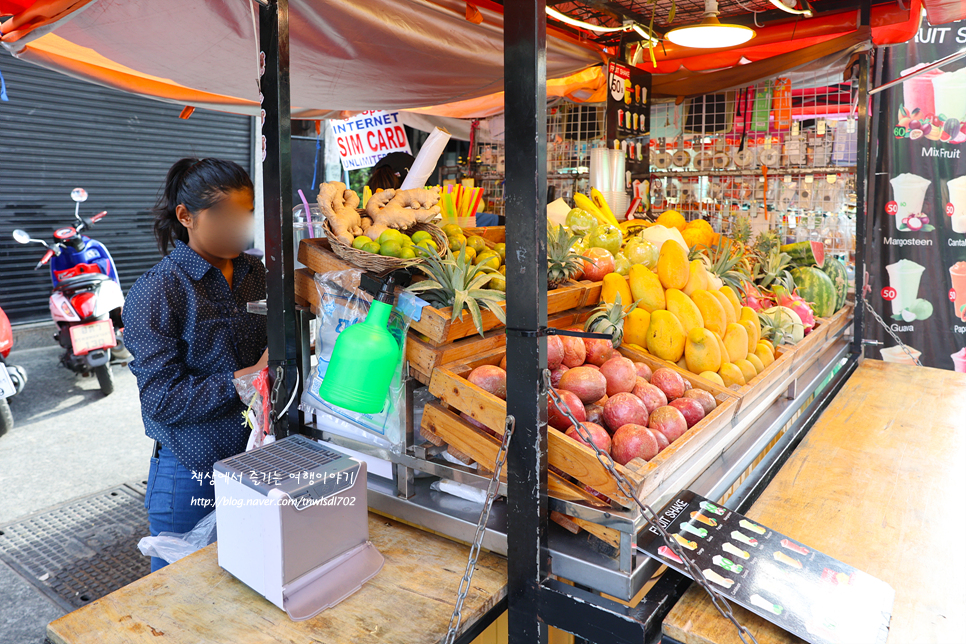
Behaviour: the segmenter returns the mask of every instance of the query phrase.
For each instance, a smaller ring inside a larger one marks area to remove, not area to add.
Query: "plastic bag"
[[[354,269],[314,275],[320,298],[316,344],[317,366],[302,395],[301,406],[303,410],[314,412],[321,429],[342,434],[345,423],[350,423],[382,439],[379,443],[387,442],[393,445],[401,444],[405,425],[405,388],[402,372],[406,336],[411,320],[417,319],[425,303],[406,291],[400,296],[391,314],[388,328],[401,347],[400,356],[383,411],[375,414],[364,414],[341,408],[322,399],[319,393],[338,335],[347,327],[364,320],[368,313],[372,296],[360,287],[361,269]],[[328,423],[317,411],[323,412],[333,418]]]
[[[216,511],[212,511],[198,522],[192,530],[186,533],[161,532],[156,536],[143,537],[138,544],[138,548],[144,556],[158,557],[170,564],[209,545],[217,540],[216,525]]]
[[[274,438],[269,421],[270,405],[264,403],[269,397],[268,369],[267,367],[255,373],[243,376],[232,381],[240,398],[248,407],[239,422],[248,426],[251,430],[246,451],[274,442]]]

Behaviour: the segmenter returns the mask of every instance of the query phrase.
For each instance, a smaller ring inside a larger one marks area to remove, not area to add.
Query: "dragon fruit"
[[[777,305],[789,308],[798,315],[804,327],[804,331],[806,335],[815,327],[815,317],[809,305],[802,297],[797,294],[797,290],[790,292],[783,286],[775,286],[773,290],[776,300]]]
[[[767,296],[767,292],[763,293],[757,286],[749,282],[744,282],[744,294],[743,303],[750,308],[757,312],[772,307],[775,303]]]

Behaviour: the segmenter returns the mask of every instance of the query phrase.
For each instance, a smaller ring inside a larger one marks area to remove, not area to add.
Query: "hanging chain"
[[[500,476],[506,459],[508,446],[515,428],[515,420],[513,416],[507,415],[505,423],[504,435],[495,462],[494,470],[486,491],[486,496],[477,526],[464,575],[461,580],[455,606],[450,621],[445,643],[451,644],[455,641],[462,619],[462,607],[469,590],[481,549],[481,545],[484,535],[490,511],[499,489]]]
[[[657,520],[657,515],[649,506],[638,499],[631,485],[623,475],[617,471],[615,463],[609,454],[601,450],[594,444],[588,431],[581,422],[576,419],[556,392],[549,386],[550,378],[550,370],[544,370],[544,388],[558,409],[573,425],[580,436],[595,452],[597,459],[614,478],[620,491],[628,498],[634,500],[649,526],[658,531],[667,546],[684,564],[693,580],[707,592],[718,612],[735,626],[742,641],[746,644],[757,644],[756,638],[743,626],[738,622],[733,613],[729,602],[710,585],[702,571],[685,553],[679,543],[672,538]]]
[[[278,417],[277,411],[278,407],[277,403],[284,381],[284,370],[281,364],[276,366],[276,374],[270,394],[269,429],[271,434],[275,434],[275,428]]]
[[[917,357],[913,355],[908,346],[903,343],[891,328],[878,314],[869,303],[864,295],[861,299],[865,308],[873,317],[885,330],[917,366],[923,366]]]

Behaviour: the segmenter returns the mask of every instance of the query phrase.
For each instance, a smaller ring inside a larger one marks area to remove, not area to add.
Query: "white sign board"
[[[397,112],[368,111],[346,120],[332,120],[332,125],[344,170],[353,170],[375,166],[378,161],[391,152],[400,152],[411,153],[405,129],[399,120]]]

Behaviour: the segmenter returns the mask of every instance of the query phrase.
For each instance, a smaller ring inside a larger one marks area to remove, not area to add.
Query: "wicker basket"
[[[332,250],[338,257],[355,266],[366,270],[381,273],[391,270],[408,267],[420,263],[422,259],[403,259],[379,255],[353,248],[338,239],[331,229],[327,219],[323,226],[324,231]],[[441,229],[434,225],[425,223],[418,223],[405,231],[409,235],[420,230],[428,232],[432,237],[441,252],[448,246],[448,240],[446,235]]]

